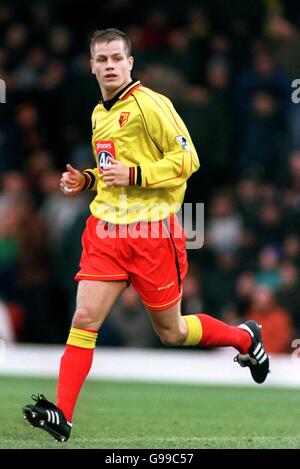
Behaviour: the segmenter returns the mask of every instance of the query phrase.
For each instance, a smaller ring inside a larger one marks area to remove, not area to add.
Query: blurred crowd
[[[290,352],[293,338],[300,338],[300,105],[292,102],[292,81],[300,77],[300,7],[295,1],[255,0],[251,2],[209,0],[177,2],[168,0],[136,2],[132,0],[88,1],[55,0],[51,1],[0,1],[0,77],[6,83],[6,104],[0,104],[0,339],[27,342],[64,343],[75,303],[76,287],[73,277],[77,270],[81,249],[80,241],[92,194],[84,193],[74,199],[59,193],[60,174],[68,161],[78,169],[94,166],[90,143],[91,133],[90,114],[99,99],[98,84],[90,72],[89,38],[94,30],[109,27],[124,29],[130,35],[135,60],[134,75],[146,85],[170,97],[189,129],[199,155],[201,167],[188,183],[186,201],[205,203],[205,239],[203,248],[189,251],[190,270],[184,285],[183,313],[206,312],[234,324],[251,317],[261,323],[267,349],[272,353]],[[159,346],[140,300],[132,288],[127,288],[102,329],[100,345]]]

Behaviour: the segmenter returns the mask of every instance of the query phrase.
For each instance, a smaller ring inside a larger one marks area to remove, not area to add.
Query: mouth
[[[111,80],[117,78],[117,75],[113,74],[108,74],[103,77],[106,79]]]

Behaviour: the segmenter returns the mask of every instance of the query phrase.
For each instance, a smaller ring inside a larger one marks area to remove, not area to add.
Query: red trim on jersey
[[[130,167],[129,170],[129,185],[134,185],[135,179],[135,169],[134,167]]]
[[[143,84],[139,83],[136,85],[128,91],[125,95],[125,96],[122,97],[121,100],[125,100],[126,99],[131,95],[133,91],[142,86],[142,85]]]

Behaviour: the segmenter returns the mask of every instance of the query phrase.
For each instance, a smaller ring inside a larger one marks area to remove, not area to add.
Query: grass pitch
[[[0,448],[43,448],[47,449],[96,448],[132,449],[137,448],[163,449],[182,448],[300,448],[300,394],[298,389],[271,388],[262,386],[252,387],[213,386],[193,384],[175,384],[105,381],[87,381],[81,393],[75,414],[72,434],[69,442],[64,444],[56,443],[48,433],[39,429],[32,429],[23,419],[21,409],[23,405],[31,402],[30,396],[34,393],[44,393],[49,400],[54,400],[56,381],[51,379],[22,378],[0,376],[0,398],[1,408],[0,431]]]

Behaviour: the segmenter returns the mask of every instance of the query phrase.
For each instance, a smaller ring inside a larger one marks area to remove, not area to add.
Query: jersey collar
[[[134,90],[142,86],[140,81],[138,80],[133,80],[128,84],[115,95],[112,99],[104,101],[102,98],[99,103],[103,104],[104,108],[108,111],[110,110],[115,103],[119,100],[124,100],[128,98]]]

